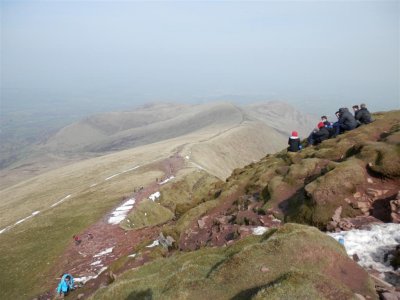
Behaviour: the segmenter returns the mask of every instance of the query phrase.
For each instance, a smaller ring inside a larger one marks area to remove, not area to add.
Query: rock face
[[[248,237],[227,247],[207,248],[187,253],[181,253],[162,260],[157,260],[120,276],[115,283],[104,289],[99,290],[92,298],[97,300],[114,298],[125,299],[144,299],[143,295],[151,295],[150,299],[226,299],[352,299],[355,293],[367,299],[378,299],[374,289],[373,283],[366,272],[348,257],[341,245],[315,228],[302,225],[287,224],[278,229],[260,236]]]

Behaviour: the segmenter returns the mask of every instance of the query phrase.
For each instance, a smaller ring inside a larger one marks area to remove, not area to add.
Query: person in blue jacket
[[[57,294],[61,296],[68,294],[71,290],[75,289],[74,280],[74,278],[69,274],[64,274],[57,288]]]

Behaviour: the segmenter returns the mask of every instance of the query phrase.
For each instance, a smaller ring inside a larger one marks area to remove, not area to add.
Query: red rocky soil
[[[109,266],[119,258],[133,254],[134,247],[147,240],[149,244],[157,238],[160,232],[160,226],[147,227],[137,230],[127,231],[119,227],[119,225],[108,224],[109,215],[106,215],[100,220],[82,232],[76,234],[82,239],[78,245],[73,239],[65,251],[58,260],[61,263],[57,264],[49,276],[51,282],[51,286],[56,287],[63,273],[69,273],[76,278],[83,277],[94,276],[98,275],[102,268]],[[90,280],[82,287],[71,293],[70,297],[75,299],[80,293],[80,299],[86,298],[101,286],[109,283],[116,274],[111,274],[106,270],[96,278]],[[157,162],[152,165],[164,172],[164,177],[160,181],[175,175],[184,165],[184,160],[177,152],[176,154],[164,160]],[[158,192],[161,185],[156,181],[146,187],[136,187],[137,192],[133,193],[131,197],[136,199],[135,205],[146,199],[153,193]],[[145,251],[141,256],[128,262],[120,272],[124,269],[135,267],[142,265],[149,260]],[[55,288],[41,295],[36,299],[52,299],[55,295]],[[94,258],[94,256],[112,247],[112,252]],[[127,200],[128,199],[122,199],[121,204]],[[98,264],[91,264],[100,261]]]

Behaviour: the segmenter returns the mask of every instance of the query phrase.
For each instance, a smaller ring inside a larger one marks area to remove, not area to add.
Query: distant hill
[[[101,113],[71,124],[51,135],[42,144],[32,146],[29,151],[20,157],[15,157],[14,163],[7,163],[0,173],[0,188],[6,187],[45,172],[74,162],[162,141],[179,138],[183,138],[181,145],[186,145],[185,136],[191,141],[193,148],[193,158],[212,173],[222,178],[228,176],[233,168],[241,166],[261,157],[266,153],[274,152],[285,146],[288,136],[292,130],[297,130],[304,137],[315,125],[315,119],[301,113],[285,103],[277,102],[267,102],[243,106],[239,106],[229,103],[210,103],[198,105],[164,103],[147,105],[138,108],[133,111]],[[225,153],[221,160],[216,161],[215,156],[219,153]],[[196,140],[194,144],[192,138]]]

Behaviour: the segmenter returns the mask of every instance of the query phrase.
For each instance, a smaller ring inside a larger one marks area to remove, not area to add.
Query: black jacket
[[[340,125],[344,125],[345,126],[349,129],[353,129],[357,127],[357,122],[354,116],[349,112],[347,108],[343,108],[339,109],[339,121],[338,121]]]
[[[372,122],[371,114],[370,113],[367,108],[362,108],[356,112],[355,115],[355,119],[361,123],[364,124],[368,124]]]
[[[330,135],[330,134],[329,130],[325,127],[323,127],[318,130],[318,131],[313,134],[313,139],[314,137],[315,144],[318,144],[327,139],[329,139]]]
[[[300,139],[298,138],[289,138],[288,145],[289,143],[288,151],[293,152],[298,152],[299,150],[300,143]]]

